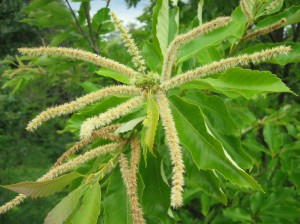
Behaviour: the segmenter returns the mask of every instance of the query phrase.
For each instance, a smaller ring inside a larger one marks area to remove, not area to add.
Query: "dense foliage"
[[[52,165],[44,166],[45,161],[58,157],[67,142],[71,143],[70,133],[77,139],[82,125],[89,118],[114,107],[130,99],[122,93],[84,107],[70,117],[63,128],[63,119],[57,119],[44,125],[33,134],[14,132],[13,128],[23,126],[32,116],[48,106],[69,101],[77,96],[94,92],[107,86],[117,84],[132,85],[146,91],[146,99],[142,106],[130,111],[114,123],[119,125],[116,132],[109,132],[106,140],[96,139],[84,148],[85,155],[95,148],[105,145],[111,140],[125,142],[121,150],[94,159],[79,166],[72,172],[59,177],[54,176],[43,182],[24,182],[3,187],[33,197],[43,197],[62,191],[71,193],[59,202],[55,198],[51,203],[59,203],[48,213],[45,223],[82,223],[81,218],[86,223],[132,223],[132,218],[138,223],[143,223],[143,218],[134,216],[140,203],[146,223],[294,223],[300,220],[299,199],[300,176],[299,137],[300,124],[298,119],[300,110],[295,93],[299,92],[299,74],[300,46],[298,42],[300,15],[300,6],[281,1],[244,0],[236,4],[229,23],[218,24],[200,35],[201,26],[218,15],[220,8],[225,12],[232,6],[221,4],[215,7],[203,1],[191,1],[190,5],[175,1],[170,2],[159,0],[140,19],[147,22],[144,28],[132,30],[133,38],[137,38],[141,55],[132,44],[116,18],[112,18],[108,7],[100,9],[94,16],[90,15],[89,1],[82,1],[78,14],[73,14],[68,5],[60,1],[33,0],[24,10],[28,15],[24,22],[40,27],[50,29],[52,35],[47,45],[78,48],[107,57],[136,69],[145,75],[133,81],[126,75],[87,63],[44,54],[66,56],[70,58],[81,58],[63,54],[41,51],[35,54],[42,57],[24,56],[4,61],[3,85],[6,89],[1,99],[3,129],[16,135],[1,134],[2,153],[7,153],[10,160],[1,161],[1,167],[5,168],[2,184],[36,178]],[[178,163],[174,162],[174,139],[178,133],[185,170],[184,178],[183,206],[174,199],[174,186],[180,187],[176,181]],[[186,74],[193,75],[192,70],[212,65],[223,58],[227,67],[218,69],[211,68],[209,76],[200,79],[199,70],[194,79],[175,84],[181,80],[175,78]],[[178,53],[174,66],[170,65],[171,80],[167,76],[159,86],[157,74],[166,74],[169,53],[174,45],[179,42]],[[142,155],[136,177],[133,157],[140,140],[142,148]],[[28,164],[20,155],[21,149],[30,147],[29,139],[36,139],[36,146],[32,145]],[[137,178],[138,201],[134,208],[134,187],[127,175],[133,179]],[[287,55],[278,55],[277,49],[284,50],[288,48],[275,48],[283,45],[293,48]],[[166,118],[169,103],[176,129],[168,127],[173,120]],[[119,29],[125,43],[125,48],[114,32],[114,24]],[[69,155],[66,165],[78,160],[79,156]],[[263,61],[269,62],[262,64],[253,63],[247,69],[236,66]],[[25,179],[22,173],[13,169],[22,169],[25,163],[28,168],[23,169],[28,173]],[[242,57],[247,60],[230,65],[232,59]],[[276,49],[270,56],[263,55],[264,49]],[[161,96],[160,88],[166,88],[168,100]],[[0,219],[12,222],[9,212]],[[260,52],[261,58],[247,58],[256,52]],[[181,45],[179,33],[188,34]],[[188,32],[194,28],[197,32],[191,39]],[[13,180],[9,180],[11,172],[20,176]],[[151,12],[152,26],[149,26],[149,12]],[[8,88],[12,89],[14,95],[6,93]],[[82,142],[87,138],[81,130]],[[141,57],[145,58],[145,69]],[[13,150],[11,141],[16,142]],[[37,173],[33,167],[40,167]],[[60,135],[54,136],[55,129]],[[132,159],[128,165],[127,157]],[[129,1],[133,6],[136,1]],[[277,76],[285,82],[287,87]]]

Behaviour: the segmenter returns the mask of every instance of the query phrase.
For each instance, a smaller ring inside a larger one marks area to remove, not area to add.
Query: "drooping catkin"
[[[77,49],[68,48],[62,47],[41,47],[39,48],[20,48],[18,49],[20,53],[27,55],[37,56],[44,55],[61,56],[73,59],[76,59],[92,63],[96,65],[105,67],[128,76],[128,77],[133,78],[134,78],[139,74],[131,68],[112,60],[98,55],[93,53]]]
[[[128,31],[122,24],[121,22],[117,17],[115,13],[111,11],[110,14],[113,21],[117,30],[119,31],[123,39],[123,41],[129,53],[132,57],[132,61],[134,65],[138,70],[140,72],[144,74],[146,69],[145,62],[142,56],[133,39],[131,35]]]
[[[121,173],[122,173],[123,180],[127,190],[127,192],[129,199],[133,219],[133,223],[137,224],[141,224],[145,223],[145,221],[143,217],[143,213],[139,202],[138,200],[137,183],[137,173],[138,165],[140,157],[140,144],[136,136],[132,141],[131,145],[132,151],[130,169],[128,165],[128,160],[125,154],[121,154],[119,160]]]
[[[56,167],[52,169],[42,177],[41,176],[41,180],[47,180],[55,178],[64,173],[68,172],[81,165],[101,155],[107,154],[112,152],[120,148],[122,148],[123,144],[119,143],[108,143],[110,144],[103,145],[95,148],[87,152],[82,155],[80,155],[74,159],[67,162]]]
[[[259,36],[265,35],[273,31],[282,27],[286,22],[287,21],[286,18],[282,18],[282,19],[268,26],[249,33],[243,37],[243,40],[248,40],[253,38]]]
[[[183,202],[183,195],[182,197],[184,182],[184,165],[181,151],[180,144],[175,124],[169,104],[167,97],[162,93],[157,93],[157,101],[160,111],[160,115],[165,132],[167,142],[170,152],[172,164],[173,165],[172,174],[171,202],[171,207],[176,208],[182,206]]]
[[[100,114],[100,115],[90,118],[89,118],[82,124],[80,132],[81,139],[90,137],[93,131],[94,130],[104,126],[111,123],[112,121],[117,119],[131,112],[135,109],[141,106],[144,100],[144,95],[142,95],[133,98],[115,107],[110,109],[105,112]]]
[[[178,35],[169,45],[164,59],[162,71],[161,82],[163,82],[170,79],[172,70],[172,66],[174,65],[177,55],[179,48],[184,45],[198,37],[207,33],[213,30],[226,25],[231,21],[230,17],[220,17],[210,22],[208,22],[200,26],[195,28],[188,32],[184,34]]]
[[[209,64],[193,70],[187,71],[187,72],[174,77],[171,79],[160,85],[160,87],[166,91],[170,89],[174,88],[198,78],[202,78],[215,73],[222,72],[234,67],[239,66],[246,66],[253,62],[255,64],[260,63],[277,56],[281,54],[288,54],[291,50],[291,48],[287,46],[279,46],[273,48],[267,49],[251,54],[245,54],[220,60],[220,61]]]
[[[38,128],[41,124],[49,120],[58,116],[66,115],[77,111],[87,105],[91,104],[104,98],[109,96],[122,95],[137,95],[141,93],[141,89],[132,86],[122,85],[112,86],[104,88],[83,96],[71,102],[58,106],[49,108],[42,112],[31,121],[28,124],[26,128],[27,130],[32,132]]]
[[[87,152],[68,162],[51,169],[44,175],[41,178],[37,179],[37,182],[40,182],[48,180],[53,179],[62,174],[68,172],[73,169],[89,161],[98,156],[113,152],[114,151],[118,149],[123,147],[123,144],[117,143],[112,143],[110,144],[104,145]],[[26,195],[20,194],[19,195],[10,201],[0,207],[0,214],[2,214],[17,206],[23,202],[27,197]]]
[[[94,131],[90,137],[88,138],[83,139],[75,144],[69,149],[65,152],[58,158],[56,162],[52,167],[53,168],[54,168],[60,165],[68,158],[72,155],[74,154],[80,149],[89,144],[96,138],[106,139],[114,141],[122,141],[123,139],[119,136],[112,133],[110,132],[114,131],[122,125],[120,124],[116,124],[101,128],[100,130]]]
[[[248,18],[248,20],[250,23],[251,24],[253,23],[254,19],[253,15],[252,14],[248,4],[250,3],[246,0],[241,0],[240,3],[241,8],[244,13]]]
[[[0,214],[6,213],[6,212],[22,203],[27,197],[26,195],[20,194],[19,195],[15,197],[15,198],[1,206],[0,209]]]

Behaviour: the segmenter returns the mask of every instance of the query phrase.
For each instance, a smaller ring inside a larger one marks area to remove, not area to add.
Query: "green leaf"
[[[150,69],[154,72],[160,73],[162,68],[162,62],[163,58],[161,52],[157,50],[157,49],[153,43],[145,42],[142,49],[143,56],[147,59],[146,62]]]
[[[160,52],[164,55],[166,51],[168,46],[169,32],[169,2],[165,0],[158,0],[153,10],[153,20],[152,24],[153,30],[153,40],[155,45],[159,46]]]
[[[147,101],[147,106],[146,104],[147,110],[147,115],[144,121],[143,122],[143,128],[144,126],[142,133],[143,136],[142,139],[143,144],[147,147],[152,154],[154,154],[153,149],[155,137],[157,126],[159,119],[159,110],[155,100],[151,97],[149,97]]]
[[[110,70],[105,68],[101,68],[100,70],[96,71],[96,73],[102,76],[111,78],[120,82],[127,84],[131,84],[130,78],[127,76],[117,72],[113,71]]]
[[[300,62],[300,43],[286,42],[282,43],[267,43],[255,45],[251,47],[245,49],[239,52],[239,54],[248,54],[267,49],[279,46],[286,45],[291,47],[293,49],[286,55],[279,55],[273,58],[268,60],[267,62],[270,63],[282,65],[285,65],[289,63],[293,63]]]
[[[132,224],[132,220],[129,202],[125,187],[123,181],[121,174],[119,169],[115,169],[111,175],[110,175],[108,187],[104,199],[103,205],[104,209],[105,221],[106,224],[115,224],[119,223],[126,224]]]
[[[179,27],[179,7],[175,7],[171,9],[170,8],[169,23],[169,28],[168,43],[171,43],[173,39],[177,36]]]
[[[197,53],[208,47],[220,45],[226,38],[232,43],[241,38],[244,33],[244,29],[246,25],[247,21],[247,17],[243,13],[239,6],[232,14],[232,20],[230,24],[224,27],[219,28],[202,36],[197,38],[184,46],[183,46],[179,52],[177,64],[187,60]]]
[[[171,219],[168,215],[168,211],[170,206],[170,190],[160,174],[160,163],[161,157],[157,153],[156,158],[152,156],[149,156],[147,162],[147,167],[143,164],[140,165],[140,173],[144,183],[145,187],[141,200],[142,206],[145,216],[147,223],[152,223],[163,224],[172,223]]]
[[[92,21],[92,25],[94,30],[96,31],[98,30],[100,25],[105,22],[110,20],[110,16],[109,15],[110,9],[108,8],[101,8],[101,9],[97,11],[97,13],[93,16]]]
[[[255,16],[256,18],[260,18],[258,17],[268,15],[278,12],[282,7],[284,2],[284,0],[276,0],[276,3],[275,1],[273,0],[269,0],[267,1],[262,1],[259,7],[259,9]],[[272,4],[274,4],[274,1],[276,4],[276,5],[272,7],[271,3]],[[270,6],[271,5],[271,7],[269,10],[267,10]]]
[[[100,213],[101,195],[101,189],[99,183],[94,183],[90,188],[89,187],[83,197],[82,204],[79,209],[76,213],[72,220],[72,224],[84,224],[82,223],[89,224],[97,224],[98,217]]]
[[[183,150],[184,159],[186,170],[186,182],[185,184],[187,188],[191,188],[195,190],[197,189],[201,189],[203,191],[208,195],[213,197],[219,201],[226,205],[227,204],[227,200],[226,196],[222,190],[220,186],[220,181],[216,174],[211,170],[199,170],[198,168],[193,161],[190,154],[187,150]],[[202,194],[198,191],[195,191],[196,194]]]
[[[250,176],[234,163],[223,148],[220,142],[210,135],[207,130],[202,113],[199,107],[194,104],[189,103],[175,96],[170,98],[171,102],[171,106],[173,113],[179,137],[182,144],[188,149],[192,156],[194,162],[199,169],[203,169],[216,170],[232,183],[245,188],[251,188],[257,190],[261,190],[260,185]]]
[[[202,25],[203,21],[202,18],[202,14],[203,10],[204,0],[199,0],[197,11],[197,16],[199,23],[199,25]]]
[[[18,193],[33,197],[43,197],[51,195],[65,188],[72,181],[79,177],[83,176],[77,172],[72,172],[70,173],[51,180],[40,182],[23,182],[15,184],[9,185],[1,185],[1,187],[14,191]]]
[[[199,79],[183,85],[184,88],[192,88],[207,89],[216,92],[222,93],[232,98],[236,97],[241,96],[248,99],[256,97],[258,94],[267,93],[285,92],[292,93],[292,92],[281,80],[271,73],[267,71],[258,71],[247,69],[238,68],[234,68],[228,70],[220,75],[216,78]]]
[[[287,25],[289,25],[294,24],[300,22],[300,4],[296,5],[294,5],[291,7],[284,10],[284,12],[276,14],[276,15],[269,16],[259,22],[256,27],[258,29],[265,27],[274,23],[278,21],[282,18],[286,18],[287,20],[288,21],[284,24]]]
[[[223,210],[224,212],[224,216],[225,216],[231,219],[231,220],[236,222],[239,221],[244,223],[248,221],[251,223],[252,223],[252,220],[250,212],[249,212],[243,208],[228,208]]]
[[[221,141],[225,149],[239,166],[243,168],[250,168],[253,164],[252,158],[250,156],[246,151],[241,148],[240,137],[240,132],[239,128],[228,112],[226,106],[221,98],[214,96],[210,96],[203,94],[199,91],[188,91],[186,95],[185,99],[199,106],[203,112],[206,118],[206,122],[208,126],[214,137]]]
[[[271,123],[266,123],[263,129],[263,134],[265,142],[268,144],[269,148],[272,153],[273,156],[278,153],[280,149],[283,144],[282,133],[279,126]]]
[[[134,129],[137,125],[143,121],[144,121],[145,117],[144,116],[142,117],[136,118],[129,121],[124,124],[115,131],[116,134],[125,133]]]
[[[81,197],[86,189],[85,187],[81,186],[75,190],[70,193],[51,210],[48,214],[44,221],[44,224],[63,224],[66,219],[70,216],[73,211],[77,206]]]

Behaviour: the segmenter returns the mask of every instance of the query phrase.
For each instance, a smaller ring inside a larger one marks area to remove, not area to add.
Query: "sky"
[[[136,17],[140,16],[143,12],[143,9],[149,4],[149,0],[142,0],[137,4],[136,8],[132,7],[128,9],[125,0],[111,0],[109,8],[116,13],[119,19],[123,21],[124,24],[135,23],[137,23]],[[92,15],[96,13],[99,9],[105,7],[107,1],[103,0],[94,0],[92,1],[91,2],[91,13]],[[72,7],[74,11],[78,11],[80,4],[80,2],[70,2]]]

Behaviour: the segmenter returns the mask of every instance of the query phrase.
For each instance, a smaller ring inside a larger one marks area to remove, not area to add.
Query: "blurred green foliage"
[[[107,77],[100,76],[94,72],[99,69],[89,64],[44,56],[40,58],[25,57],[19,58],[14,57],[17,47],[26,46],[41,46],[41,39],[49,46],[65,46],[93,51],[131,66],[130,58],[116,36],[106,8],[100,9],[89,22],[85,10],[89,8],[89,4],[82,3],[75,20],[67,5],[60,1],[49,1],[35,0],[23,11],[27,13],[26,19],[21,9],[25,6],[24,1],[11,1],[7,0],[0,3],[5,7],[0,7],[1,31],[0,37],[2,62],[0,66],[2,72],[0,99],[0,148],[0,184],[7,184],[27,180],[33,180],[42,175],[75,138],[66,131],[59,135],[53,130],[62,130],[65,124],[63,119],[56,119],[40,129],[38,133],[28,134],[25,130],[26,123],[40,111],[50,106],[66,102],[84,93],[93,91],[116,81]],[[192,176],[188,181],[193,188],[186,188],[184,207],[173,213],[176,223],[300,223],[299,207],[300,195],[300,120],[300,101],[296,95],[285,93],[262,96],[247,101],[242,98],[227,98],[219,93],[205,92],[209,95],[203,95],[202,100],[220,102],[216,99],[222,99],[229,113],[228,118],[241,132],[241,150],[237,160],[238,164],[249,172],[261,185],[265,193],[244,191],[230,183],[221,182],[221,188],[227,197],[227,206],[221,203],[225,196],[221,193],[213,196],[203,183],[213,175],[208,173]],[[242,48],[250,51],[253,45],[272,43],[298,43],[300,27],[299,21],[285,28],[279,29],[263,37],[230,46],[216,43],[204,49],[199,46],[200,54],[182,59],[181,70],[186,70],[197,65],[220,59],[225,55],[237,55]],[[22,223],[41,223],[45,216],[66,192],[45,199],[31,200],[8,213],[0,216],[0,223],[14,223],[21,218]],[[294,63],[282,64],[278,63],[253,66],[252,69],[268,70],[277,75],[295,93],[300,93],[299,60]],[[202,16],[203,23],[221,15],[230,15],[233,8],[239,5],[239,1],[204,1]],[[198,1],[190,1],[186,3],[179,1],[180,13],[180,34],[200,24],[197,16]],[[150,22],[154,0],[139,19],[147,24],[140,28],[131,27],[132,35],[143,48],[143,53],[147,54],[149,49],[143,44],[152,39]],[[114,185],[121,185],[120,173],[114,172],[103,203],[106,207],[105,214],[117,219],[112,212],[116,206],[113,200],[118,200],[114,193]],[[293,1],[285,1],[278,14],[290,9],[295,15],[299,15],[299,5],[295,5]],[[165,147],[161,144],[158,148],[158,161],[168,162],[164,153]],[[15,195],[1,189],[0,205]],[[152,170],[158,169],[158,165],[150,162],[142,172],[153,175]],[[157,188],[161,182],[149,183],[150,178],[141,180],[145,185],[145,190],[151,184]],[[146,213],[152,213],[150,202],[143,204]],[[143,195],[143,200],[149,201],[153,192]],[[148,217],[149,223],[157,223],[157,217]],[[132,7],[138,1],[125,1]],[[273,22],[277,19],[271,15],[269,19]],[[206,121],[211,119],[204,111]],[[232,135],[226,140],[232,144]],[[257,20],[263,23],[265,18],[263,17]],[[169,196],[167,187],[164,192]],[[42,36],[45,31],[48,36]],[[19,23],[21,19],[26,23]],[[158,65],[155,63],[149,67]]]

